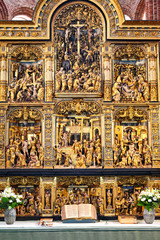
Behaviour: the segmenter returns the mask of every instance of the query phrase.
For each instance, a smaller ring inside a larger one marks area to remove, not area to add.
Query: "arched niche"
[[[97,96],[101,96],[101,91],[102,87],[101,80],[101,65],[102,61],[101,56],[101,46],[104,41],[106,32],[105,25],[105,19],[101,11],[93,5],[89,3],[85,2],[78,1],[73,3],[69,3],[60,8],[55,14],[53,18],[53,36],[55,57],[54,61],[55,69],[55,96],[68,96],[68,94],[76,95],[83,95],[88,96],[92,95]]]
[[[149,120],[148,113],[144,110],[132,106],[117,110],[114,115],[114,143],[113,147],[114,155],[114,159],[113,163],[114,167],[129,168],[133,168],[152,167],[152,155],[151,148],[149,145],[149,134],[148,130]]]
[[[41,49],[35,46],[25,45],[14,48],[11,54],[10,69],[8,92],[8,100],[11,102],[42,102],[44,99],[44,65],[42,57],[42,53]]]
[[[101,168],[103,164],[102,153],[101,134],[102,136],[101,119],[101,109],[99,105],[95,102],[91,101],[86,102],[81,100],[75,100],[73,101],[62,101],[55,106],[56,121],[55,136],[55,141],[54,151],[55,157],[55,168]]]
[[[115,48],[114,55],[114,73],[113,80],[112,95],[113,101],[118,102],[148,102],[150,99],[150,89],[147,76],[147,61],[144,47],[136,45],[131,45],[130,44],[121,46]]]
[[[43,116],[39,110],[32,108],[24,107],[22,108],[17,108],[12,110],[8,115],[7,121],[8,125],[8,140],[6,148],[6,168],[43,168],[44,153],[42,143],[43,139],[42,138],[42,126]]]

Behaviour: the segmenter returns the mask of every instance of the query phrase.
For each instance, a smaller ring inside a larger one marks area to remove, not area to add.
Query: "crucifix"
[[[69,26],[76,28],[77,28],[77,52],[79,56],[80,53],[80,29],[86,25],[87,24],[80,24],[80,22],[78,19],[77,24],[72,24]]]

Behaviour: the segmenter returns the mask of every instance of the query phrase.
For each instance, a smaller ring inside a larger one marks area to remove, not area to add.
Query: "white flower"
[[[17,203],[20,203],[21,202],[18,198],[16,199]]]
[[[151,193],[150,192],[148,196],[151,197],[154,195]]]
[[[145,196],[144,198],[141,199],[142,202],[146,200]]]
[[[10,199],[9,202],[10,203],[14,202]]]
[[[148,202],[152,202],[152,199],[148,199]]]
[[[157,197],[153,197],[153,200],[156,201],[157,201]]]

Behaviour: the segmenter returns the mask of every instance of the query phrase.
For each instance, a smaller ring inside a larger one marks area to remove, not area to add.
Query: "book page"
[[[61,216],[62,220],[67,219],[77,219],[78,217],[78,205],[65,205],[62,207]]]
[[[93,205],[89,204],[80,204],[79,207],[79,218],[84,218],[97,219],[95,208]]]

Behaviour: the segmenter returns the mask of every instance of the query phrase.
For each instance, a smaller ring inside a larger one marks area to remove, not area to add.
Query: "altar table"
[[[160,240],[160,221],[156,220],[153,224],[145,224],[144,221],[138,221],[138,224],[121,224],[116,221],[104,221],[95,223],[85,224],[87,223],[75,224],[64,224],[61,222],[53,222],[53,227],[49,227],[39,226],[37,221],[17,221],[12,225],[8,225],[4,222],[0,222],[0,240],[144,240]]]

